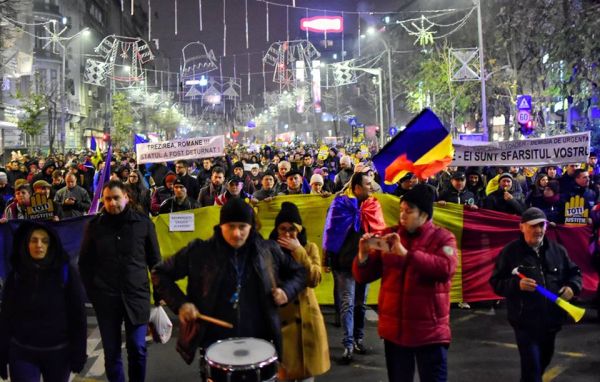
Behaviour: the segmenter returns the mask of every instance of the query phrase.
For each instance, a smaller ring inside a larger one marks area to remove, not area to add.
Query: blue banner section
[[[48,222],[47,225],[51,226],[58,234],[62,242],[63,246],[68,253],[71,259],[77,259],[78,257],[84,230],[89,220],[94,216],[83,216],[81,217],[67,219],[57,222]],[[14,233],[24,220],[10,220],[4,224],[0,224],[0,251],[1,255],[0,264],[0,278],[4,280],[10,267],[9,260],[12,254],[12,249]]]

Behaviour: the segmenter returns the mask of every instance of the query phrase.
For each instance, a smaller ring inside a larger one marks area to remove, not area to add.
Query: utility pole
[[[482,119],[483,139],[485,141],[489,141],[489,134],[487,122],[487,110],[486,87],[486,77],[484,63],[484,49],[483,36],[482,25],[481,4],[481,0],[474,0],[477,6],[478,26],[479,54],[480,71],[481,93],[481,115]]]

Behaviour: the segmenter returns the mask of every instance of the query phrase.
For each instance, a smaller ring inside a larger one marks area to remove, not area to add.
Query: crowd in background
[[[565,224],[565,206],[575,195],[586,201],[583,205],[589,224],[597,223],[594,209],[600,194],[600,168],[595,153],[591,154],[587,163],[569,164],[565,166],[525,167],[486,167],[450,168],[425,181],[408,172],[395,186],[382,185],[380,177],[368,158],[369,154],[358,149],[330,148],[326,157],[313,146],[281,149],[265,146],[258,153],[246,151],[244,146],[228,147],[224,156],[191,161],[178,161],[137,166],[134,152],[115,152],[109,167],[111,180],[120,180],[126,184],[130,203],[138,210],[151,215],[181,211],[213,205],[223,205],[230,197],[241,197],[254,203],[281,195],[306,194],[330,195],[343,189],[354,172],[367,172],[374,180],[374,192],[385,192],[401,196],[417,184],[423,182],[435,187],[438,203],[450,202],[464,204],[470,209],[483,208],[519,215],[529,206],[541,208],[552,222]],[[3,222],[9,219],[27,218],[27,208],[33,195],[39,193],[54,201],[54,219],[58,220],[87,214],[96,188],[107,167],[102,157],[90,152],[47,155],[16,155],[0,169],[0,217]]]

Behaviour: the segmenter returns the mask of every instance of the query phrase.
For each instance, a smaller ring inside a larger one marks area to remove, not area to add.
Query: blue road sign
[[[517,103],[516,101],[517,110],[526,110],[531,111],[532,107],[532,99],[531,95],[521,95],[517,96]]]

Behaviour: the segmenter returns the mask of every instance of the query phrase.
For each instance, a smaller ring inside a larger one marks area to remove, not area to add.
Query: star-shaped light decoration
[[[45,49],[52,44],[52,51],[55,55],[59,53],[57,49],[57,44],[64,48],[62,41],[67,39],[61,35],[68,29],[66,25],[61,30],[57,32],[57,20],[52,20],[52,21],[43,25],[44,28],[49,35],[48,37],[39,37],[42,39],[47,41],[43,48]]]
[[[436,25],[430,22],[424,15],[421,15],[420,24],[419,26],[413,22],[410,24],[416,29],[412,30],[408,29],[405,25],[402,25],[407,31],[410,35],[417,37],[414,43],[414,45],[418,44],[422,46],[430,45],[434,43],[434,35],[438,32],[430,30]]]

